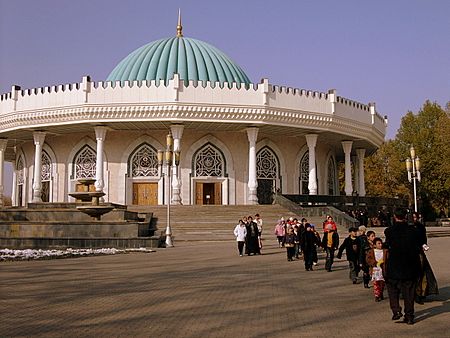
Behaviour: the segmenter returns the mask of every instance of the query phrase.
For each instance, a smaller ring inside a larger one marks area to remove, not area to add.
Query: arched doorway
[[[309,187],[308,189],[309,181],[309,150],[307,150],[303,155],[300,161],[299,166],[299,171],[300,175],[299,180],[299,193],[305,195],[309,194]],[[317,165],[317,162],[316,164],[316,177],[317,181],[316,182],[318,187]]]
[[[21,207],[22,206],[24,205],[24,185],[25,181],[24,168],[24,160],[22,156],[20,156],[17,162],[16,167],[17,187],[17,197],[16,195],[17,206]]]
[[[328,169],[327,178],[327,185],[328,195],[337,195],[337,190],[336,169],[335,162],[333,158],[334,157],[330,157],[328,161],[327,171]]]
[[[309,185],[309,151],[306,151],[303,155],[300,161],[300,167],[299,188],[299,193],[302,194],[309,194],[308,183]]]
[[[269,147],[266,146],[259,150],[256,157],[257,173],[257,180],[258,184],[257,191],[258,204],[273,204],[274,194],[277,188],[277,181],[279,178],[279,161],[276,155]]]
[[[73,165],[74,171],[73,176],[75,180],[82,179],[96,179],[96,151],[88,145],[84,145],[80,150],[74,157]],[[76,191],[83,191],[84,185],[77,183],[76,186]],[[89,191],[95,191],[95,187],[93,183],[89,187]]]
[[[50,202],[52,185],[51,187],[52,177],[52,165],[50,157],[48,153],[44,150],[42,152],[41,160],[42,165],[41,176],[42,187],[41,194],[41,198],[43,202]]]
[[[199,150],[194,154],[193,161],[194,184],[195,194],[195,204],[204,205],[221,205],[223,198],[223,184],[226,180],[226,175],[225,171],[226,165],[224,156],[220,150],[210,143],[207,143]]]
[[[132,204],[139,205],[158,205],[158,186],[159,174],[158,167],[157,152],[151,145],[144,143],[137,147],[130,155],[128,161],[128,175],[132,180]]]

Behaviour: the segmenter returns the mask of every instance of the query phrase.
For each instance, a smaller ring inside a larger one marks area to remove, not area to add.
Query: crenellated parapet
[[[374,104],[367,105],[338,96],[335,90],[331,90],[326,93],[269,84],[268,79],[263,79],[259,84],[241,85],[216,82],[190,81],[186,84],[175,74],[174,78],[166,82],[160,81],[139,81],[93,82],[87,75],[78,83],[30,89],[23,89],[13,85],[11,92],[0,95],[0,133],[23,128],[39,128],[61,123],[100,123],[105,120],[110,121],[154,120],[159,121],[221,121],[237,123],[273,124],[302,128],[308,127],[345,133],[366,139],[377,146],[384,140],[386,120],[377,113]]]

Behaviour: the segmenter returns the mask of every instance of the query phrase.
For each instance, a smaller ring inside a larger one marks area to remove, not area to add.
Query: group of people
[[[317,248],[322,246],[327,253],[327,257],[325,266],[326,270],[331,272],[332,263],[334,258],[334,251],[337,247],[339,242],[339,237],[337,233],[337,226],[332,217],[329,215],[323,224],[324,234],[322,238],[316,229],[315,225],[308,222],[306,218],[302,218],[299,222],[297,218],[290,217],[287,221],[282,217],[276,225],[274,232],[277,237],[279,247],[285,247],[287,252],[287,261],[293,261],[295,256],[297,260],[302,254],[306,271],[312,271],[314,265],[317,265],[318,261]]]
[[[363,272],[364,287],[369,288],[368,282],[372,280],[374,291],[375,301],[380,301],[384,299],[383,292],[386,285],[388,291],[390,306],[393,313],[392,320],[397,320],[403,317],[402,310],[399,302],[400,292],[404,297],[404,322],[408,324],[414,324],[414,302],[422,304],[426,296],[438,293],[438,285],[425,253],[428,249],[426,231],[425,226],[420,221],[419,213],[413,213],[412,222],[408,222],[406,209],[399,208],[394,211],[394,223],[385,229],[385,243],[380,237],[376,237],[374,231],[369,231],[365,235],[365,227],[359,227],[359,237],[356,228],[349,228],[349,235],[340,246],[337,257],[340,258],[345,249],[350,271],[350,278],[355,285],[360,268]]]
[[[283,217],[277,223],[274,231],[280,247],[285,247],[288,261],[299,258],[302,254],[306,271],[312,271],[317,262],[317,248],[322,247],[326,254],[325,270],[331,273],[336,251],[336,258],[341,259],[344,251],[349,265],[349,277],[353,284],[357,284],[359,273],[362,272],[362,280],[364,287],[369,289],[372,281],[375,302],[384,300],[384,288],[388,291],[390,306],[393,313],[392,320],[398,320],[403,316],[399,301],[400,292],[404,299],[404,323],[414,324],[414,302],[422,304],[427,295],[438,293],[438,286],[430,265],[425,254],[428,249],[425,226],[420,222],[418,213],[413,214],[413,222],[408,222],[406,209],[397,209],[394,213],[394,223],[385,229],[385,242],[371,230],[366,232],[367,228],[363,225],[349,228],[349,234],[340,245],[336,224],[330,215],[323,223],[323,234],[322,238],[313,225],[304,218],[299,222],[295,217],[285,221]]]
[[[244,254],[244,245],[245,247],[245,252],[248,256],[253,255],[261,254],[262,244],[261,236],[262,234],[262,225],[263,227],[262,219],[259,214],[255,214],[255,217],[250,216],[246,216],[240,219],[235,227],[234,232],[238,246],[238,251],[241,258]]]

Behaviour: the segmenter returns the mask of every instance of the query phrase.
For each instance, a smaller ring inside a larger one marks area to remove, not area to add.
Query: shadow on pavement
[[[433,301],[442,302],[442,304],[424,310],[416,311],[416,321],[419,322],[426,319],[445,313],[450,313],[450,287],[445,287],[440,289],[438,295],[430,296],[428,302]]]

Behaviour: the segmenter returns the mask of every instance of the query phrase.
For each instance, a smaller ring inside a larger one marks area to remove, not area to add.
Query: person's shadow
[[[447,286],[439,290],[439,295],[434,295],[428,296],[425,302],[426,303],[434,301],[439,301],[443,302],[443,303],[434,307],[417,311],[415,313],[415,321],[418,322],[432,317],[444,313],[450,313],[450,287]],[[415,307],[417,308],[417,304]]]

